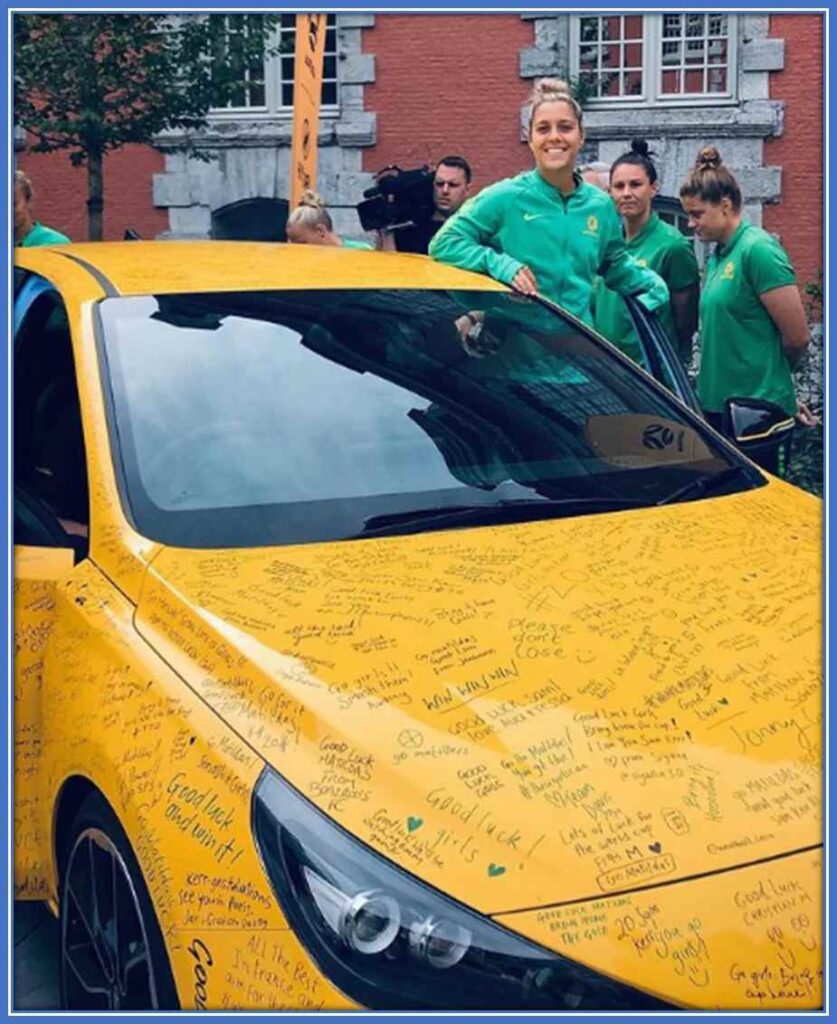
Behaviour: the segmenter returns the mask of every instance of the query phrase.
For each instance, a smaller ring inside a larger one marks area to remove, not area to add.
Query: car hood
[[[372,848],[474,908],[495,914],[628,892],[765,860],[819,844],[821,671],[820,502],[785,484],[773,482],[755,491],[664,508],[351,542],[238,551],[161,550],[148,571],[137,613],[137,628],[224,720],[312,802]]]

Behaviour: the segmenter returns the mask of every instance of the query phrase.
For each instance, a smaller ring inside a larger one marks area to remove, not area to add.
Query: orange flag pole
[[[316,189],[317,173],[317,141],[327,15],[323,14],[297,14],[295,37],[294,103],[291,157],[290,208],[294,209],[298,204],[305,189]]]

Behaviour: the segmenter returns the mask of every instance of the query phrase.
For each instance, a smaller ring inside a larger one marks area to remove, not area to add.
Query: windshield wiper
[[[717,473],[704,475],[692,480],[656,502],[657,507],[678,502],[682,500],[700,497],[709,492],[742,477],[752,484],[750,472],[748,468],[742,465],[732,465]]]
[[[436,529],[459,525],[491,525],[610,511],[638,507],[647,507],[648,503],[631,497],[598,497],[594,496],[559,499],[502,499],[494,503],[440,506],[414,509],[372,516],[364,520],[364,530],[348,539],[356,539],[385,534],[394,535],[401,532],[417,532],[423,529]]]

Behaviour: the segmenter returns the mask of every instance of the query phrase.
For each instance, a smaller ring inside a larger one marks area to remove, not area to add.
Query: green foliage
[[[815,323],[821,321],[822,315],[823,289],[822,270],[818,268],[815,278],[807,282],[804,286],[803,290],[805,297],[806,311],[809,323]]]
[[[824,467],[824,429],[821,422],[818,426],[809,428],[797,427],[794,436],[790,463],[786,477],[788,481],[803,489],[821,497],[823,493]]]
[[[73,165],[84,164],[92,152],[104,153],[130,143],[147,142],[166,129],[196,130],[205,125],[209,107],[225,105],[240,86],[244,69],[261,63],[265,37],[275,24],[277,16],[211,15],[173,16],[140,13],[136,14],[14,14],[14,73],[16,121],[33,134],[35,151],[69,150]],[[224,42],[234,36],[235,51]]]

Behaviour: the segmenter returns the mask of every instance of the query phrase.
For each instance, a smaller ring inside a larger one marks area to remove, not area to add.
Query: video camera
[[[430,220],[435,210],[433,192],[434,170],[426,165],[416,169],[403,170],[396,165],[389,165],[376,174],[376,185],[364,191],[364,200],[356,206],[362,227],[367,231],[396,228]]]

